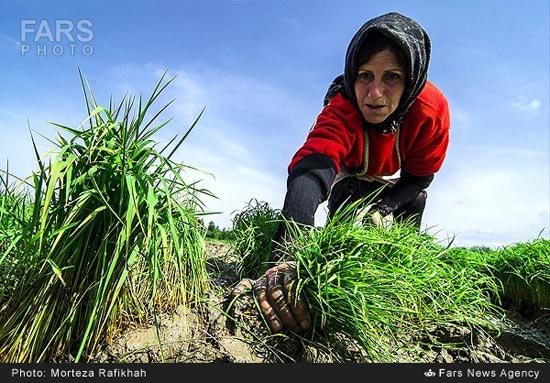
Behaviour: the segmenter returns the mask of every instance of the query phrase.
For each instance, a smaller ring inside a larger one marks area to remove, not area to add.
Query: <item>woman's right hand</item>
[[[263,276],[254,281],[247,279],[241,281],[234,290],[236,293],[241,292],[246,288],[251,287],[260,306],[262,312],[270,328],[273,333],[279,333],[286,327],[295,332],[303,332],[310,328],[311,324],[311,319],[309,310],[305,302],[301,296],[296,297],[297,278],[295,261],[284,262],[268,269]]]
[[[310,312],[301,296],[296,296],[297,278],[295,262],[290,261],[272,267],[265,272],[263,276],[256,280],[253,287],[254,293],[262,311],[272,331],[275,333],[281,332],[285,326],[296,332],[302,332],[310,328],[311,324]]]

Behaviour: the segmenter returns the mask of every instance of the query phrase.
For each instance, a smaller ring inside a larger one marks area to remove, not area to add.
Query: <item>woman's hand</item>
[[[310,313],[304,300],[300,297],[296,297],[296,285],[297,278],[295,262],[287,262],[272,267],[265,272],[264,275],[255,281],[248,279],[243,279],[235,288],[233,294],[241,292],[248,288],[252,288],[263,314],[267,321],[272,332],[277,333],[281,332],[285,326],[295,332],[302,332],[310,328],[311,324],[311,320]]]

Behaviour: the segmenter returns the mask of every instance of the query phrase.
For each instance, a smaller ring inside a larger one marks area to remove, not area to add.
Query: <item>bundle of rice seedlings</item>
[[[442,260],[456,269],[467,268],[478,273],[485,274],[488,278],[485,280],[491,280],[492,284],[497,287],[496,291],[492,286],[488,289],[492,302],[501,307],[502,307],[503,291],[503,287],[502,282],[498,275],[497,265],[493,262],[491,260],[494,250],[484,247],[474,247],[470,248],[458,247],[452,247],[450,243],[448,249],[442,259]]]
[[[164,106],[150,118],[151,106],[173,79],[166,81],[164,72],[148,99],[125,96],[117,106],[111,101],[108,109],[100,106],[80,75],[88,112],[87,124],[77,128],[56,124],[68,137],[59,134],[53,159],[41,159],[33,142],[39,168],[28,181],[32,194],[32,210],[13,243],[26,268],[17,278],[9,297],[5,297],[0,308],[0,361],[5,362],[81,361],[91,358],[105,340],[113,336],[119,328],[131,322],[157,322],[157,314],[182,304],[189,305],[204,295],[208,285],[205,263],[204,240],[205,231],[197,216],[204,210],[200,197],[209,193],[184,178],[185,173],[195,169],[170,159],[199,120],[200,116],[178,141],[175,137],[159,150],[152,137],[170,121],[154,126],[158,117],[172,102]],[[6,259],[14,257],[9,255],[3,257],[1,263],[4,267]]]
[[[267,202],[257,200],[253,198],[248,202],[244,208],[235,215],[232,221],[232,234],[234,239],[232,245],[234,253],[239,256],[237,264],[237,273],[240,278],[247,278],[256,279],[262,275],[267,268],[268,263],[273,240],[280,221],[280,210],[271,207]]]
[[[503,298],[524,313],[530,312],[533,316],[550,312],[550,240],[541,238],[532,241],[519,243],[507,246],[489,253],[486,257],[486,261],[494,267],[496,277],[501,280],[503,287]]]
[[[481,330],[492,329],[496,331],[495,319],[502,316],[499,307],[493,304],[490,297],[498,292],[498,287],[493,278],[464,263],[452,265],[444,261],[448,248],[442,246],[431,236],[406,223],[394,222],[391,228],[357,225],[354,213],[358,201],[339,212],[321,228],[304,229],[291,222],[287,222],[292,238],[285,249],[288,256],[296,259],[298,278],[297,292],[306,299],[311,309],[313,324],[308,340],[320,336],[337,339],[342,336],[355,342],[364,350],[370,360],[382,362],[396,361],[398,349],[410,347],[412,341],[416,341],[418,346],[436,345],[451,348],[456,345],[440,343],[432,330],[458,325]]]

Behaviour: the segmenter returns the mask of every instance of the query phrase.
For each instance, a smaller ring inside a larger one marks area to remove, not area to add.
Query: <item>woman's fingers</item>
[[[310,313],[305,302],[296,295],[296,283],[297,277],[295,269],[292,265],[286,263],[271,268],[265,272],[265,274],[254,282],[250,281],[241,281],[233,291],[244,291],[251,283],[257,301],[271,330],[275,333],[282,331],[285,326],[296,332],[300,332],[309,329],[311,325]]]
[[[238,282],[238,283],[232,291],[231,291],[230,295],[232,296],[236,296],[240,295],[245,292],[253,290],[254,282],[251,278],[245,278]]]
[[[254,293],[262,311],[266,319],[271,330],[275,333],[281,332],[283,325],[275,310],[269,300],[267,294],[267,289],[268,283],[267,278],[265,275],[260,278],[254,283]]]
[[[280,268],[271,269],[266,272],[267,284],[267,292],[268,298],[271,304],[275,309],[280,319],[284,325],[295,331],[299,331],[302,329],[295,318],[292,310],[287,300],[287,296],[286,292],[283,288],[283,276],[288,272],[288,268],[283,266]]]

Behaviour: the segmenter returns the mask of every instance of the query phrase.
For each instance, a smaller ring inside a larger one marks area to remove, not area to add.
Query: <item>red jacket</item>
[[[353,102],[345,98],[339,93],[334,96],[317,117],[316,122],[309,133],[305,142],[294,155],[288,168],[289,173],[300,160],[311,154],[318,153],[325,154],[333,160],[338,173],[343,165],[361,175],[378,176],[394,175],[400,168],[415,176],[426,176],[437,172],[442,167],[449,141],[450,115],[447,100],[441,91],[428,80],[422,91],[406,113],[401,126],[395,134],[389,133],[378,134],[372,129],[364,129],[362,114]]]

